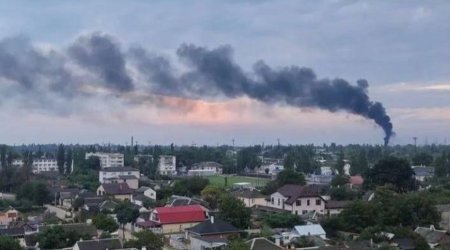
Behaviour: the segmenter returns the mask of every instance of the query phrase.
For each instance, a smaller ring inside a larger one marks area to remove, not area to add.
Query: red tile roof
[[[354,175],[356,176],[351,176],[350,179],[350,183],[353,185],[362,185],[364,181],[364,179],[359,175]]]
[[[203,207],[199,205],[186,205],[188,206],[166,207],[159,207],[155,208],[155,213],[157,213],[159,218],[159,222],[162,224],[174,224],[179,223],[200,222],[206,220],[206,215],[205,211]]]

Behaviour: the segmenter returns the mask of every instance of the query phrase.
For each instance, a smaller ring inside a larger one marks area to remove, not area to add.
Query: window
[[[274,199],[275,198],[271,197],[271,202],[272,206],[274,203]]]
[[[310,206],[310,200],[308,198],[307,202],[307,206]]]
[[[296,206],[301,206],[301,200],[296,200]]]
[[[321,200],[319,199],[316,200],[316,205],[321,205]]]
[[[295,210],[295,215],[298,215],[298,210]]]
[[[306,214],[308,211],[307,210],[303,210],[302,213],[302,214]]]
[[[280,205],[280,199],[278,197],[278,205]]]

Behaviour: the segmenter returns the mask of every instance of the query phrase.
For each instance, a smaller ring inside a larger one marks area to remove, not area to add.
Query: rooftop
[[[139,171],[139,170],[134,168],[128,167],[108,167],[110,168],[105,168],[100,170],[100,172],[126,172],[135,171]]]
[[[192,233],[201,236],[208,235],[222,234],[229,233],[238,233],[242,230],[240,230],[229,223],[224,221],[220,219],[214,218],[212,216],[212,218],[204,221],[191,228],[190,228],[186,230]]]

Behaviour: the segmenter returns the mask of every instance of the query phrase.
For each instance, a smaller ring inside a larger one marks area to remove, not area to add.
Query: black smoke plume
[[[19,95],[24,91],[43,95],[47,92],[60,95],[67,99],[72,99],[80,95],[94,97],[96,93],[86,92],[86,86],[105,89],[123,99],[127,93],[136,92],[148,95],[157,95],[210,100],[226,98],[230,99],[245,96],[269,104],[282,104],[298,107],[318,108],[332,112],[345,111],[372,120],[383,129],[385,134],[384,141],[386,146],[393,133],[393,126],[382,104],[371,100],[368,95],[368,81],[360,80],[354,85],[343,79],[319,79],[312,69],[294,66],[273,69],[263,61],[259,61],[254,64],[252,72],[246,72],[233,61],[232,48],[228,46],[223,46],[213,49],[192,45],[183,44],[176,51],[177,58],[188,68],[183,70],[174,67],[168,58],[152,53],[141,47],[133,47],[124,52],[117,41],[111,36],[97,32],[88,35],[84,35],[75,40],[66,50],[60,51],[53,50],[44,52],[21,37],[9,38],[0,41],[0,79],[8,80],[8,98]],[[53,104],[46,108],[55,108]]]

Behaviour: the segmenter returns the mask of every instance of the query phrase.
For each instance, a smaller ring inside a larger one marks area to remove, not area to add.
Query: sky
[[[450,1],[382,1],[335,0],[331,1],[218,1],[209,0],[151,1],[70,1],[48,0],[44,1],[0,1],[0,94],[0,136],[2,143],[12,144],[33,143],[129,143],[131,135],[141,144],[230,144],[234,138],[237,145],[262,144],[276,144],[278,138],[282,144],[328,143],[335,142],[341,144],[356,143],[383,144],[384,131],[373,120],[344,108],[325,108],[314,105],[299,104],[284,97],[280,100],[271,87],[259,96],[226,91],[211,81],[193,58],[201,51],[232,63],[231,68],[239,73],[234,80],[253,83],[263,76],[255,68],[261,60],[274,72],[282,72],[292,66],[311,68],[318,79],[344,79],[354,87],[359,79],[366,79],[370,86],[363,90],[373,102],[381,102],[390,117],[395,134],[390,144],[413,144],[413,137],[418,137],[418,144],[432,143],[449,144],[450,140],[450,9]],[[223,71],[212,66],[206,66],[221,75]],[[180,90],[179,84],[188,86]],[[141,61],[150,58],[154,61]]]

